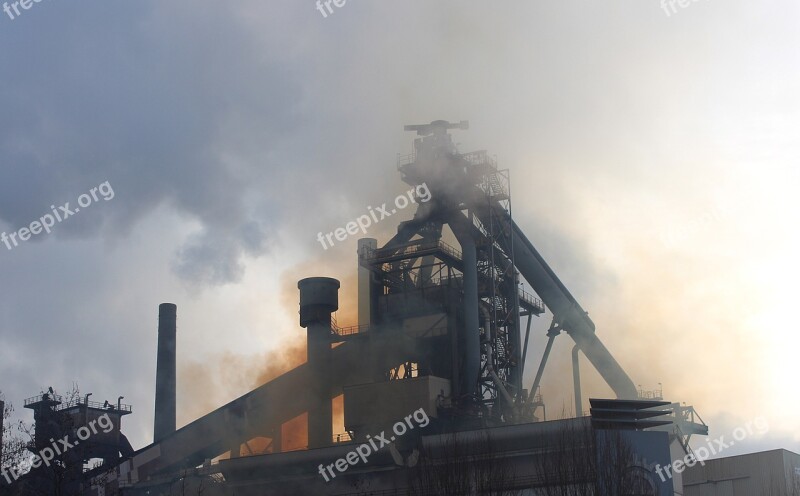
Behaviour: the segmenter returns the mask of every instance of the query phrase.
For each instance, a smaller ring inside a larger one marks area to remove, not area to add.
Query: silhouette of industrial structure
[[[665,465],[689,452],[688,437],[709,432],[692,408],[641,393],[595,332],[595,324],[512,218],[510,176],[487,151],[460,153],[449,133],[469,128],[467,122],[438,121],[404,128],[416,134],[411,154],[398,156],[397,168],[407,185],[430,190],[430,201],[418,202],[413,219],[400,223],[394,236],[382,245],[368,237],[358,242],[358,324],[342,328],[332,316],[338,308],[339,281],[322,276],[299,280],[299,322],[307,331],[307,362],[196,420],[176,430],[176,306],[162,303],[159,313],[154,442],[132,454],[119,432],[119,422],[129,407],[99,408],[87,401],[67,407],[44,395],[31,403],[37,418],[37,440],[41,422],[55,414],[78,425],[101,412],[114,413],[116,427],[113,441],[89,454],[103,460],[101,466],[81,478],[81,494],[234,494],[238,495],[345,494],[426,494],[419,475],[429,469],[443,474],[457,466],[450,447],[467,447],[473,473],[479,466],[496,491],[528,491],[558,484],[598,489],[611,477],[600,470],[601,446],[613,438],[631,465],[638,468],[635,494],[671,494],[672,482],[664,483],[653,474],[653,464]],[[556,337],[566,333],[575,343],[573,354],[576,418],[548,422],[540,385]],[[430,423],[409,431],[342,471],[334,463],[422,408]],[[590,416],[583,416],[578,358],[582,353],[616,394],[616,399],[593,400]],[[533,319],[548,314],[552,319],[532,384],[523,384]],[[282,425],[307,414],[307,450],[283,451]],[[576,445],[593,469],[571,478],[552,479],[547,459],[576,464]],[[332,399],[343,395],[345,433],[333,433]]]

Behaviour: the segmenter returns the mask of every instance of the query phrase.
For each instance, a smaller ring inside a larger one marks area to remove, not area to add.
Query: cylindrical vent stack
[[[332,402],[330,378],[331,365],[331,314],[338,309],[338,291],[341,282],[333,278],[317,277],[304,279],[298,282],[298,288],[300,292],[300,326],[307,328],[307,362],[312,374],[313,382],[311,393],[313,399],[308,414],[308,448],[317,448],[332,444]]]
[[[176,430],[176,333],[177,305],[169,303],[164,303],[159,306],[158,342],[154,430],[154,442],[159,442]]]

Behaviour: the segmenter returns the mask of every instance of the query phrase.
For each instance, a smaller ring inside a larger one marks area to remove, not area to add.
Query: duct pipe
[[[331,347],[332,341],[331,314],[338,309],[338,291],[341,283],[334,278],[317,277],[303,279],[297,283],[300,294],[300,325],[307,329],[307,362],[311,372],[311,390],[307,393],[312,396],[311,406],[308,412],[308,448],[312,449],[331,445],[333,440],[332,419],[331,374]]]
[[[162,303],[159,308],[157,367],[154,427],[154,442],[158,442],[176,431],[176,333],[177,305],[170,303]]]
[[[479,204],[471,205],[483,223],[488,223],[494,209],[510,224],[511,231],[508,237],[501,240],[501,245],[506,253],[514,252],[515,266],[551,311],[561,326],[580,347],[582,352],[613,390],[619,399],[638,399],[638,392],[634,383],[595,334],[595,325],[568,290],[528,239],[518,225],[510,218],[505,210],[496,201],[489,207]],[[476,198],[483,194],[479,190],[475,190]]]
[[[475,242],[466,226],[467,220],[460,213],[456,213],[450,225],[462,248],[463,270],[463,295],[464,327],[461,343],[463,348],[462,353],[462,369],[460,395],[473,395],[477,389],[480,372],[479,300],[478,293],[477,252]]]
[[[576,417],[583,416],[581,386],[579,362],[579,356],[580,348],[577,344],[573,347],[572,354],[573,378],[575,399]]]
[[[592,321],[515,223],[510,220],[513,231],[513,247],[516,265],[524,277],[552,312],[561,326],[566,331],[620,399],[636,399],[638,395],[634,383],[595,334],[595,327]]]

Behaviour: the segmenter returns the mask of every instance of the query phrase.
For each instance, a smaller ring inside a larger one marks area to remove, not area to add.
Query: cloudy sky
[[[470,119],[471,130],[455,132],[462,151],[488,148],[511,173],[514,217],[596,322],[599,335],[638,385],[651,390],[662,384],[666,398],[694,405],[718,437],[762,415],[771,430],[730,449],[729,454],[781,447],[800,453],[798,292],[799,258],[800,60],[800,4],[792,0],[701,0],[666,12],[658,0],[481,2],[460,0],[350,1],[325,19],[310,0],[211,2],[204,0],[78,1],[44,0],[18,16],[0,15],[0,232],[14,232],[107,181],[114,193],[10,250],[0,244],[0,389],[23,416],[22,400],[51,385],[63,391],[74,382],[99,401],[123,395],[135,407],[124,428],[137,449],[151,442],[158,303],[175,302],[179,313],[179,426],[239,395],[302,356],[303,332],[297,321],[297,279],[317,274],[343,280],[341,322],[353,322],[355,238],[324,251],[315,239],[404,191],[394,166],[397,152],[409,152],[412,136],[402,131],[403,124]],[[571,342],[560,337],[542,387],[550,413],[573,408],[567,365]],[[525,381],[530,384],[550,319],[538,319]],[[611,393],[585,365],[586,396],[607,396]],[[369,234],[385,242],[396,227],[394,218],[372,228]]]

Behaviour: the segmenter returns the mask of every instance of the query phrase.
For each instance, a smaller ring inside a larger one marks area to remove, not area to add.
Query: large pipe
[[[566,331],[620,399],[637,399],[637,391],[633,382],[595,334],[595,327],[588,315],[581,307],[515,223],[510,219],[513,230],[513,248],[515,252],[515,262],[521,273],[552,312],[562,328]]]
[[[553,313],[556,320],[560,325],[572,338],[602,377],[620,399],[637,399],[637,391],[634,383],[595,334],[595,325],[581,307],[520,229],[512,220],[508,219],[513,230],[513,245],[516,265],[524,277]]]
[[[306,363],[295,368],[181,428],[161,442],[139,450],[130,463],[120,466],[121,478],[127,478],[129,473],[141,480],[159,474],[177,472],[204,464],[204,460],[216,458],[230,450],[231,432],[241,433],[241,439],[250,439],[265,435],[265,430],[272,426],[279,426],[307,412],[313,407],[310,393],[315,383],[311,377],[311,367]],[[367,356],[377,356],[388,368],[402,362],[417,351],[414,340],[410,338],[393,337],[376,339],[370,344],[357,340],[345,342],[331,350],[333,364],[357,364]],[[362,367],[338,366],[333,368],[330,382],[336,385],[331,397],[342,394],[341,385],[374,382],[373,372]]]
[[[573,347],[572,354],[573,377],[576,415],[576,417],[583,416],[581,384],[579,362],[579,355],[580,349],[577,344]]]
[[[159,308],[157,367],[154,427],[154,442],[158,442],[176,431],[176,333],[177,305],[170,303],[162,303]]]
[[[521,274],[552,312],[556,321],[572,338],[619,399],[638,399],[638,392],[634,383],[595,334],[595,325],[561,281],[506,211],[496,202],[489,206],[477,202],[471,205],[483,224],[489,224],[492,214],[492,209],[499,213],[498,217],[506,223],[504,227],[510,232],[509,236],[500,240],[501,247],[508,253],[514,252],[515,264]],[[478,189],[476,198],[481,195]]]
[[[312,449],[331,445],[333,441],[332,417],[331,350],[332,339],[331,334],[331,314],[338,309],[338,291],[341,282],[332,278],[317,277],[303,279],[297,283],[300,294],[300,325],[307,329],[307,363],[311,370],[312,387],[310,391],[297,393],[311,395],[312,405],[308,412],[308,448]]]
[[[478,290],[477,253],[475,242],[467,225],[467,220],[459,213],[452,215],[454,222],[450,222],[450,226],[461,246],[463,263],[463,295],[464,327],[461,342],[462,349],[462,367],[460,395],[464,396],[474,394],[477,390],[480,371],[479,296]]]

